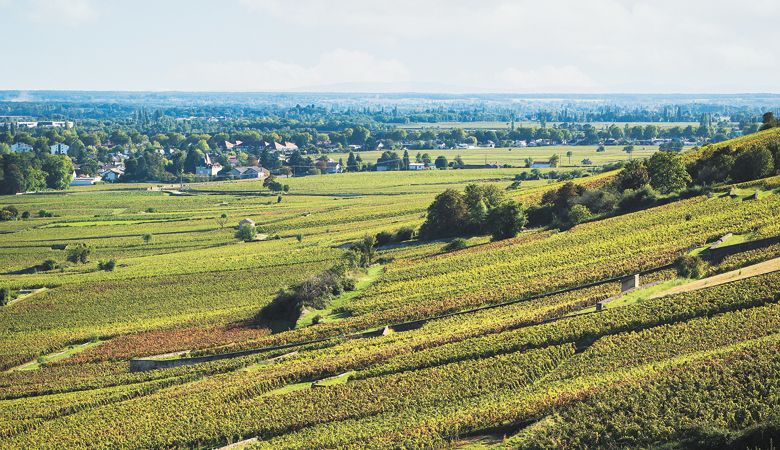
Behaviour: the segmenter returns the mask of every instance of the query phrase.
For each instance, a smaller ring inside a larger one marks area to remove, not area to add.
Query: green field
[[[331,292],[330,304],[309,310],[287,329],[253,319],[283,291],[343,262],[349,244],[369,235],[421,225],[433,197],[446,189],[462,190],[469,183],[493,184],[526,206],[536,205],[543,193],[563,184],[545,180],[523,182],[517,190],[505,190],[522,169],[471,169],[442,171],[349,173],[284,179],[291,189],[279,199],[258,181],[191,183],[180,196],[156,189],[158,184],[121,184],[78,187],[57,195],[0,196],[0,203],[33,213],[31,219],[0,222],[0,286],[12,289],[48,288],[0,309],[0,448],[216,448],[246,440],[246,448],[442,448],[475,445],[491,448],[612,448],[689,447],[701,439],[721,444],[777,432],[780,397],[780,273],[772,272],[657,298],[653,296],[682,282],[677,272],[666,265],[730,232],[736,236],[729,244],[780,236],[780,175],[741,185],[735,198],[725,195],[730,185],[710,194],[670,200],[642,210],[593,218],[566,229],[527,229],[511,239],[492,241],[489,235],[470,236],[465,249],[446,251],[447,240],[410,240],[379,248],[370,267],[352,272],[355,287]],[[734,271],[780,256],[780,245],[773,244],[728,256],[707,266],[713,272]],[[155,356],[172,360],[198,355],[226,355],[231,358],[142,372],[130,372],[130,359]],[[620,278],[640,272],[647,287],[619,299],[601,312],[592,311],[596,303],[620,293]],[[514,150],[456,151],[476,164],[487,155],[509,164],[522,157]],[[268,240],[244,243],[234,236],[239,220],[250,217]],[[595,148],[559,147],[563,163],[568,149],[603,163],[627,157],[615,147],[595,157]],[[84,243],[92,249],[86,264],[66,262],[67,246]],[[590,189],[612,182],[615,171],[574,180]],[[771,131],[740,141],[744,145],[776,137]],[[47,271],[38,265],[51,258],[62,267]],[[99,270],[99,261],[116,260],[113,271]],[[533,149],[547,156],[553,148]],[[39,209],[54,215],[38,218]],[[757,199],[745,196],[760,189]]]
[[[409,150],[410,157],[413,161],[417,153],[428,153],[433,159],[442,154],[451,161],[458,156],[462,158],[465,164],[474,165],[492,164],[507,165],[520,168],[525,166],[525,161],[528,157],[537,162],[545,162],[553,155],[559,155],[561,167],[582,166],[581,161],[586,158],[591,160],[594,165],[602,165],[632,158],[644,158],[649,156],[658,149],[654,146],[636,146],[631,156],[623,151],[623,146],[606,146],[604,152],[596,152],[598,146],[546,146],[542,147],[510,148],[490,148],[431,150]],[[384,151],[362,151],[358,153],[365,162],[375,163]],[[337,161],[341,158],[345,163],[349,153],[332,153],[327,156]],[[567,155],[568,151],[572,152],[571,161]],[[397,151],[400,157],[404,152]]]

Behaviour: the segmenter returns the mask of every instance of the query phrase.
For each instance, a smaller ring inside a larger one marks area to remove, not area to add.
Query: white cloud
[[[29,18],[35,22],[51,24],[62,24],[74,26],[93,21],[98,18],[98,13],[93,7],[89,0],[32,0],[29,5]]]
[[[343,83],[392,83],[405,82],[411,79],[409,70],[403,63],[394,59],[382,59],[370,54],[353,50],[338,49],[321,54],[316,63],[308,66],[288,61],[270,60],[203,61],[190,65],[181,66],[175,70],[172,89],[193,89],[263,91],[275,91],[324,86]]]

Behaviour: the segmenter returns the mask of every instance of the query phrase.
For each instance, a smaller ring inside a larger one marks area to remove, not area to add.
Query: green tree
[[[645,162],[640,160],[633,160],[627,162],[617,176],[616,175],[615,183],[617,187],[621,192],[627,189],[638,189],[642,186],[650,182],[650,177]]]
[[[766,148],[755,148],[744,151],[736,157],[731,173],[732,179],[737,182],[747,181],[767,177],[773,173],[775,164],[772,153]]]
[[[359,267],[366,268],[372,265],[373,263],[376,252],[376,240],[374,236],[369,235],[365,235],[362,239],[352,245],[351,249],[358,255],[358,263]]]
[[[88,258],[91,252],[91,248],[84,244],[79,243],[68,247],[68,252],[66,257],[67,261],[74,263],[84,263],[88,262]]]
[[[349,155],[347,161],[347,171],[352,172],[358,172],[360,169],[356,160],[354,153],[350,150]]]
[[[527,219],[522,205],[513,200],[508,200],[493,208],[489,211],[486,222],[488,230],[491,234],[494,240],[500,240],[514,237],[520,232],[527,222]]]
[[[691,178],[687,171],[680,155],[676,153],[662,152],[657,152],[647,160],[647,167],[650,178],[650,185],[661,193],[666,194],[683,189],[691,182]]]
[[[70,158],[60,155],[47,155],[42,167],[44,172],[46,172],[45,181],[46,186],[51,189],[62,190],[67,188],[72,180],[73,166]]]
[[[405,149],[403,155],[402,161],[402,165],[401,169],[403,170],[407,170],[409,169],[410,161],[408,150]]]
[[[442,155],[441,155],[436,158],[435,163],[435,167],[439,169],[444,169],[448,166],[448,162],[446,157]]]
[[[256,227],[250,224],[247,224],[240,226],[235,235],[236,238],[241,240],[247,242],[254,240],[257,234]]]
[[[428,208],[426,220],[421,227],[420,232],[421,237],[428,239],[441,237],[456,236],[464,230],[468,224],[469,215],[467,206],[463,195],[459,192],[453,189],[447,189],[436,197],[433,202]]]
[[[569,149],[566,153],[567,159],[568,157],[569,165],[570,166],[572,165],[572,161],[571,161],[573,154],[574,153],[570,150]]]

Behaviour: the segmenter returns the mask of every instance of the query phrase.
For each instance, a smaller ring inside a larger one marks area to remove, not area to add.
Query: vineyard
[[[19,298],[0,310],[0,449],[127,449],[218,448],[238,442],[237,448],[277,449],[348,448],[773,448],[780,440],[780,272],[772,272],[675,294],[651,296],[644,289],[690,282],[675,268],[680,255],[704,255],[705,277],[780,258],[780,243],[737,250],[737,244],[780,236],[780,175],[732,187],[632,212],[584,222],[567,229],[528,229],[511,239],[491,241],[489,236],[469,236],[463,249],[448,250],[446,240],[410,240],[377,247],[370,273],[356,268],[354,291],[333,293],[333,307],[307,311],[307,319],[285,327],[256,320],[258,313],[284,291],[342,263],[350,245],[364,236],[421,226],[432,198],[447,188],[462,190],[466,183],[492,184],[526,205],[537,204],[544,193],[563,184],[540,179],[506,191],[520,168],[410,172],[356,173],[289,178],[290,193],[276,196],[254,180],[192,184],[183,196],[152,184],[89,186],[57,194],[4,196],[0,202],[31,213],[29,219],[0,222],[0,286]],[[140,358],[185,362],[189,358],[227,354],[223,359],[145,371],[130,371],[130,360]],[[778,141],[778,132],[771,130],[717,145],[740,149]],[[705,260],[709,246],[730,232],[734,249],[718,260]],[[245,241],[235,236],[242,219],[252,219],[263,239]],[[575,180],[586,187],[599,187],[613,180],[615,171]],[[640,285],[624,298],[621,280],[640,273]],[[69,261],[69,252],[79,244],[90,250],[85,262]],[[623,299],[600,311],[593,306],[606,299]],[[714,150],[706,147],[686,155],[691,159]]]

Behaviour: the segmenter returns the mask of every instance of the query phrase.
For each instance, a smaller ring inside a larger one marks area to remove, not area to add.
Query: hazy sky
[[[241,91],[317,90],[491,92],[780,92],[780,0],[376,0],[0,0],[0,33],[3,63],[0,67],[0,89],[156,90]]]

